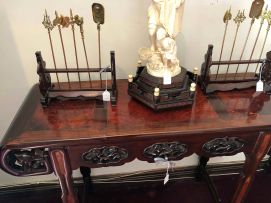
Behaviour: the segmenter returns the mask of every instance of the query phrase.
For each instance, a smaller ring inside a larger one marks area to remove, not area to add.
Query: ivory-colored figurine
[[[147,69],[149,74],[156,77],[163,77],[166,71],[170,73],[171,77],[178,75],[181,71],[181,70],[177,56],[176,36],[177,36],[181,29],[181,23],[184,5],[184,0],[153,0],[148,10],[148,29],[150,37],[151,44],[151,48],[141,48],[139,51],[139,55],[141,60],[147,61]]]

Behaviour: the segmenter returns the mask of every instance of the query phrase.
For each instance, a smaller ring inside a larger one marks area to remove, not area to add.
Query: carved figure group
[[[163,77],[164,72],[166,71],[170,72],[171,76],[173,77],[181,72],[181,69],[179,65],[179,59],[178,61],[177,56],[176,35],[180,32],[181,26],[181,22],[183,11],[184,0],[153,0],[148,10],[148,29],[150,37],[151,44],[151,48],[141,48],[139,51],[140,58],[147,61],[147,65],[148,73],[154,76],[159,77]]]

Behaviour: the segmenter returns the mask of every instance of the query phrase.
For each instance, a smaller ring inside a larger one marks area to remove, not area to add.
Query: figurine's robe
[[[165,1],[154,0],[149,8],[148,12],[149,20],[149,24],[157,26],[163,26],[166,30],[169,36],[173,38],[175,38],[180,31],[181,29],[181,25],[183,13],[184,5],[184,0],[163,0]],[[159,1],[160,7],[160,8],[156,5]]]

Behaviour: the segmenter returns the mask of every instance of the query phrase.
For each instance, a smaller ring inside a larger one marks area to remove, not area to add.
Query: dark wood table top
[[[102,105],[94,101],[52,101],[48,108],[42,108],[39,99],[40,95],[37,84],[33,87],[6,134],[1,144],[7,146],[34,146],[48,144],[54,144],[81,140],[79,141],[83,142],[90,139],[112,139],[125,136],[134,137],[159,135],[172,135],[203,134],[215,132],[234,131],[263,131],[271,131],[271,107],[270,96],[263,93],[256,93],[254,89],[248,89],[240,91],[220,92],[208,96],[204,96],[199,88],[196,94],[195,103],[191,106],[167,111],[155,112],[127,95],[127,80],[118,80],[118,102],[116,107],[111,107],[111,104]]]

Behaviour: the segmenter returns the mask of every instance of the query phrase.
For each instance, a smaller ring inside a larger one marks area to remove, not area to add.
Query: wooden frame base
[[[163,78],[154,77],[147,73],[147,67],[138,67],[137,75],[134,77],[132,82],[129,82],[128,89],[128,94],[132,97],[146,105],[156,111],[175,108],[177,107],[181,107],[193,104],[195,93],[190,91],[190,87],[192,83],[196,83],[197,76],[189,72],[183,67],[181,73],[176,76],[172,78],[172,84],[168,85],[163,85]],[[159,88],[160,92],[159,96],[155,96],[154,93],[155,88]]]

